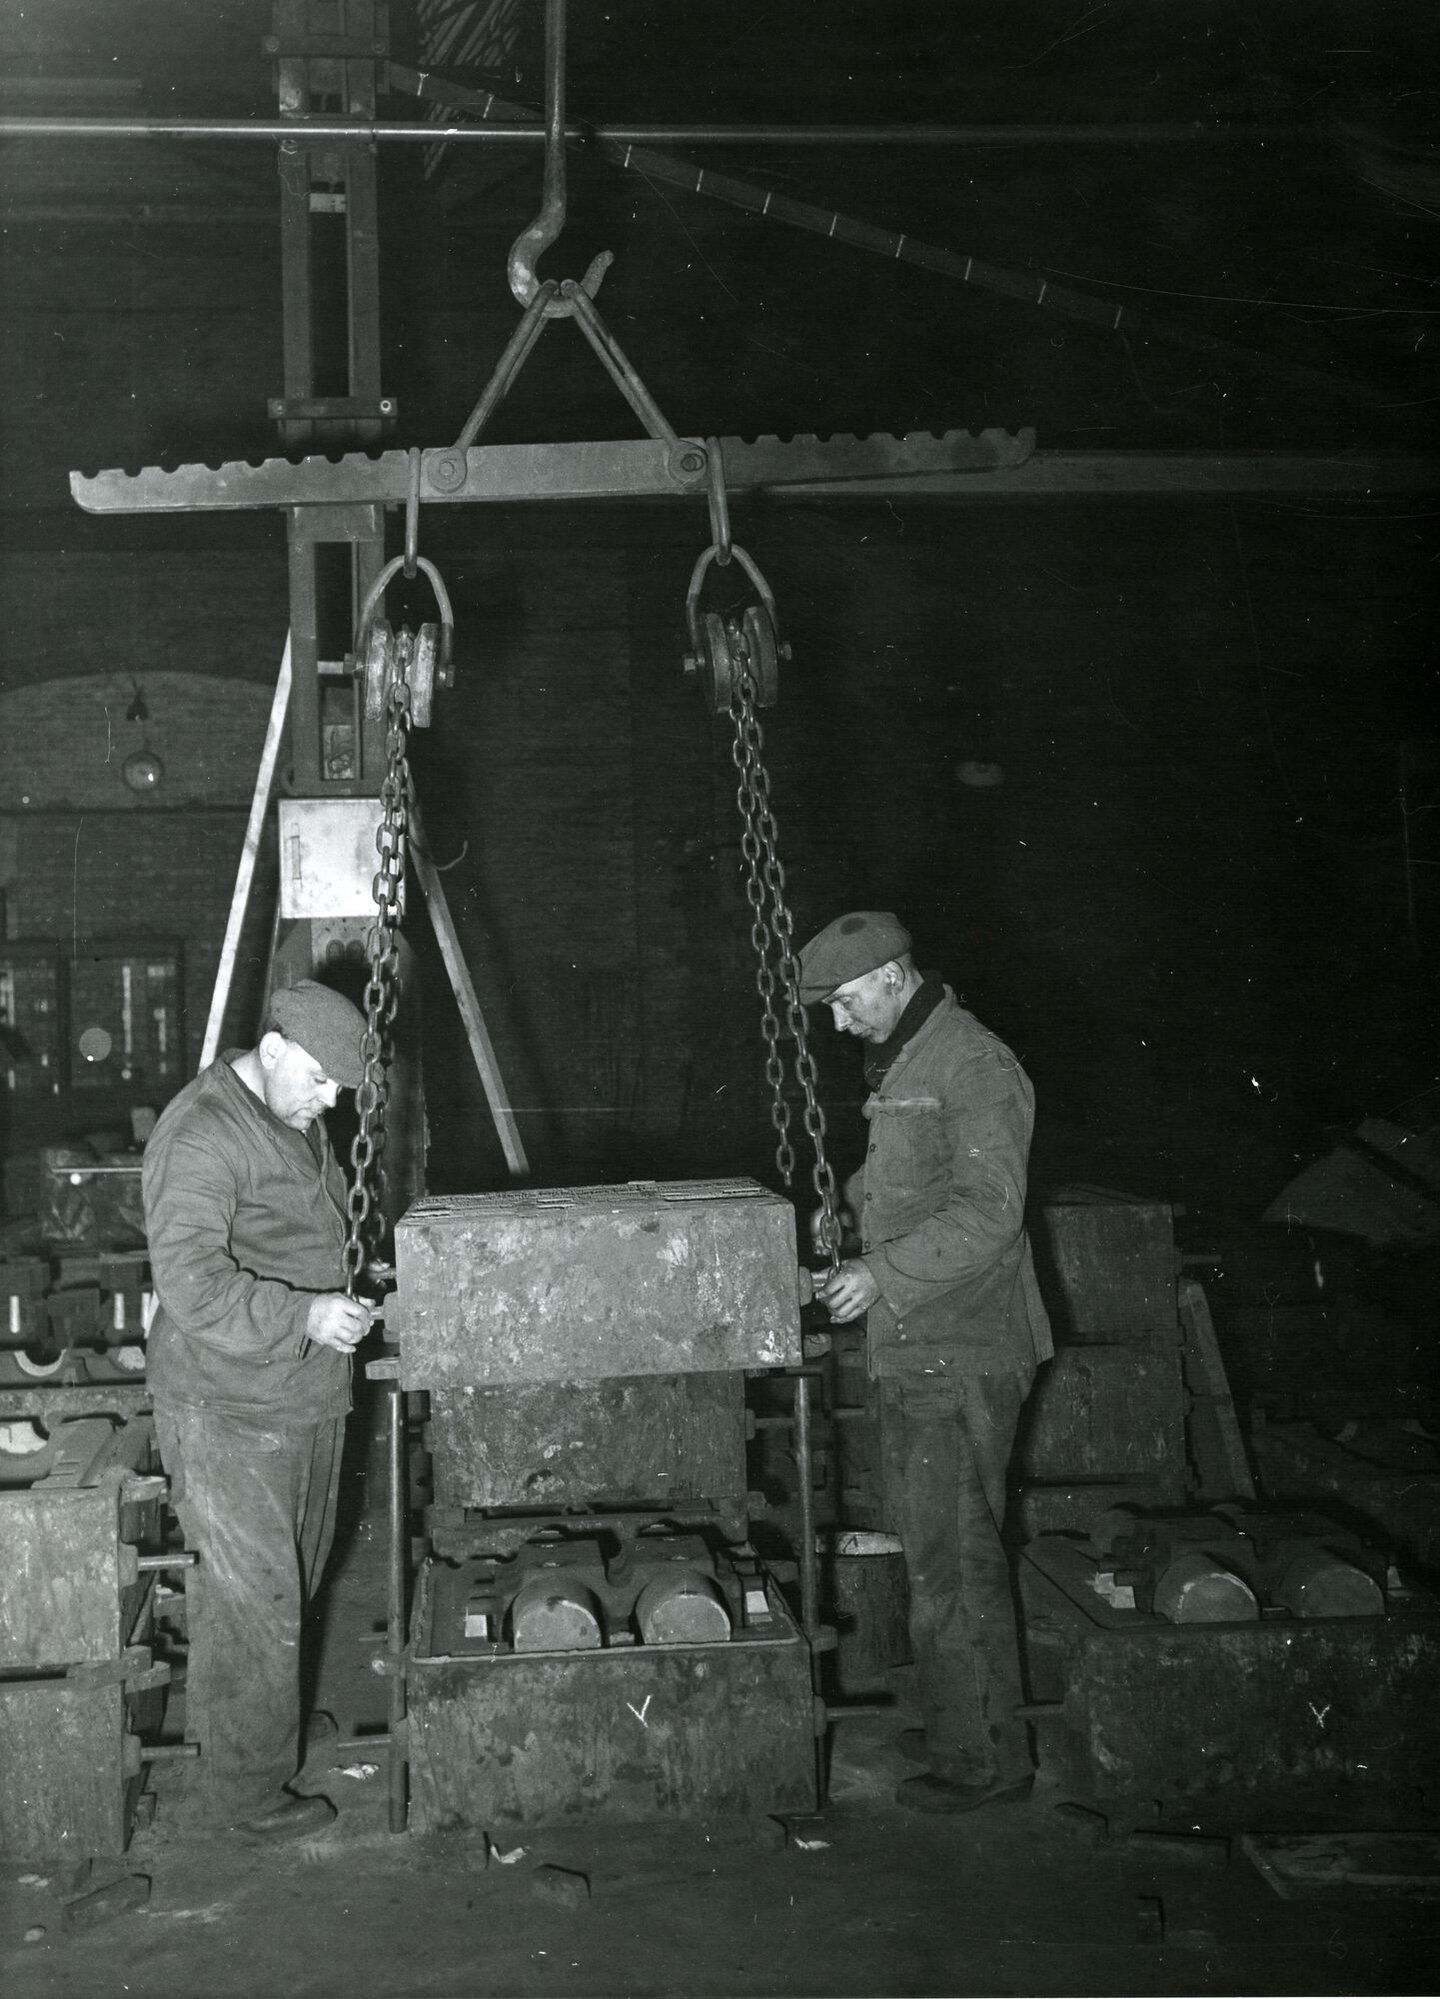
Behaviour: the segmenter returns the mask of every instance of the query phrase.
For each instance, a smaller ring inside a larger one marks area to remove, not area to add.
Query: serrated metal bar
[[[530,500],[677,496],[705,491],[707,454],[700,440],[682,439],[674,450],[661,438],[587,443],[432,448],[421,453],[419,497],[422,503],[503,503]],[[347,504],[404,504],[410,492],[410,454],[394,452],[229,463],[70,475],[71,494],[82,508],[95,513],[204,511]],[[721,439],[728,488],[733,491],[754,487],[910,475],[966,474],[1024,462],[1033,448],[1034,432],[984,431],[873,437]]]

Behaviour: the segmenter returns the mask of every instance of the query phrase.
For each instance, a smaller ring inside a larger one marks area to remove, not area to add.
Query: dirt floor
[[[913,1770],[896,1739],[912,1715],[898,1674],[894,1712],[849,1721],[835,1731],[829,1809],[813,1822],[601,1824],[538,1833],[393,1835],[387,1830],[385,1752],[316,1744],[300,1787],[330,1796],[339,1815],[320,1837],[270,1853],[184,1828],[185,1764],[154,1765],[157,1810],[121,1862],[95,1863],[88,1890],[131,1873],[149,1879],[149,1902],[78,1933],[66,1926],[64,1881],[41,1865],[0,1865],[0,1991],[16,1999],[400,1999],[402,1995],[574,1995],[1356,1993],[1434,1992],[1440,1970],[1440,1903],[1330,1891],[1318,1900],[1281,1900],[1236,1845],[1227,1862],[1211,1847],[1157,1859],[1098,1820],[1069,1812],[1043,1780],[1030,1802],[951,1819],[918,1817],[894,1807],[894,1785]],[[330,1596],[319,1692],[345,1740],[384,1717],[384,1686],[375,1664],[383,1530],[373,1514],[360,1519]]]
[[[701,1994],[1397,1993],[1434,1991],[1440,1912],[1435,1905],[1281,1900],[1239,1854],[1223,1870],[1154,1862],[1066,1823],[1046,1797],[962,1819],[922,1819],[894,1809],[889,1792],[905,1772],[888,1721],[849,1724],[836,1765],[833,1805],[822,1821],[792,1828],[788,1842],[774,1826],[600,1826],[499,1841],[506,1865],[481,1833],[395,1837],[386,1830],[384,1774],[344,1775],[331,1758],[312,1759],[307,1780],[333,1797],[341,1814],[324,1835],[285,1851],[258,1855],[224,1839],[201,1839],[167,1826],[163,1797],[153,1828],[136,1836],[125,1867],[151,1878],[150,1904],[84,1934],[67,1934],[56,1889],[11,1867],[0,1893],[4,1988],[10,1999],[227,1999],[308,1999],[308,1995]]]

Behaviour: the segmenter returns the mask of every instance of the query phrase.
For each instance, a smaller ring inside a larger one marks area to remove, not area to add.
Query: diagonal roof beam
[[[596,135],[597,150],[624,170],[718,201],[751,214],[850,245],[891,261],[903,262],[1112,333],[1121,332],[1179,347],[1214,361],[1249,368],[1258,367],[1316,393],[1373,406],[1378,397],[1369,385],[1219,338],[1037,277],[1034,272],[1018,272],[764,188],[645,146],[629,144]],[[444,108],[474,112],[484,121],[539,123],[536,114],[526,107],[391,63],[388,70],[392,89]]]

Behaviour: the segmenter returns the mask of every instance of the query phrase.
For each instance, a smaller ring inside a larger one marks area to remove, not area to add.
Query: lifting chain
[[[761,1002],[766,1076],[772,1092],[771,1120],[777,1135],[776,1164],[787,1190],[793,1183],[795,1156],[790,1134],[790,1107],[785,1097],[777,997],[783,987],[785,1022],[795,1042],[794,1072],[804,1097],[803,1125],[815,1152],[811,1176],[821,1213],[820,1245],[833,1270],[839,1267],[840,1231],[835,1177],[825,1149],[826,1120],[819,1101],[817,1069],[809,1046],[807,1017],[800,995],[800,969],[794,946],[792,921],[765,763],[763,731],[756,712],[760,696],[751,647],[751,612],[728,621],[724,635],[733,671],[728,709],[734,729],[732,756],[739,778],[737,802],[743,826],[741,846],[746,868],[746,897],[752,913],[751,941],[756,953],[756,983]],[[766,589],[766,625],[773,604]]]
[[[408,740],[412,717],[408,668],[414,640],[403,630],[398,641],[399,657],[385,695],[385,772],[381,792],[382,814],[375,840],[380,864],[372,884],[377,916],[368,936],[369,976],[364,997],[366,1026],[361,1045],[363,1076],[356,1092],[358,1129],[351,1148],[352,1179],[347,1198],[348,1232],[342,1255],[346,1293],[353,1298],[367,1255],[376,1253],[383,1215],[385,1123],[391,1031],[399,999],[399,926],[402,915],[413,783],[408,760]]]
[[[380,789],[381,817],[375,840],[380,863],[371,885],[377,915],[367,937],[369,974],[364,996],[365,1028],[361,1043],[362,1079],[356,1090],[357,1131],[351,1149],[352,1176],[347,1196],[347,1237],[341,1254],[347,1295],[354,1296],[366,1259],[377,1252],[384,1218],[386,1116],[392,1031],[399,1000],[399,926],[403,914],[407,855],[414,791],[407,752],[411,727],[429,725],[434,687],[452,685],[453,612],[440,572],[417,552],[418,514],[417,482],[413,478],[404,554],[383,566],[361,606],[353,661],[363,680],[367,717],[384,724],[384,773]],[[419,569],[427,576],[441,612],[441,624],[394,632],[375,616],[388,583],[402,567],[409,576]]]

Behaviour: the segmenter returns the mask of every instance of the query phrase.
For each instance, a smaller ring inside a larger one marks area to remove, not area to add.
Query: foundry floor
[[[821,1820],[792,1827],[788,1844],[775,1825],[602,1825],[500,1837],[501,1861],[480,1832],[393,1837],[387,1830],[383,1754],[317,1749],[301,1786],[331,1796],[340,1815],[321,1837],[265,1854],[181,1828],[177,1807],[185,1766],[158,1765],[158,1812],[121,1863],[96,1864],[91,1886],[127,1872],[150,1877],[149,1904],[77,1935],[66,1931],[58,1883],[32,1865],[0,1864],[0,1987],[9,1999],[397,1999],[402,1995],[595,1995],[1349,1993],[1434,1992],[1440,1967],[1440,1902],[1366,1900],[1337,1890],[1317,1900],[1281,1900],[1237,1849],[1226,1867],[1142,1854],[1095,1822],[1065,1815],[1043,1781],[1030,1802],[954,1819],[918,1818],[893,1806],[894,1784],[912,1771],[895,1739],[907,1715],[902,1684],[895,1713],[847,1722],[836,1734],[829,1809]],[[344,1736],[383,1715],[383,1683],[373,1672],[381,1530],[362,1519],[332,1593],[319,1687]],[[571,1909],[543,1894],[545,1865],[587,1876],[589,1899]]]

